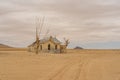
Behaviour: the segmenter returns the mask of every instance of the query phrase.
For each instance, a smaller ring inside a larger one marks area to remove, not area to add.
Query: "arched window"
[[[48,50],[52,49],[50,48],[50,44],[48,44]]]
[[[55,50],[57,50],[57,45],[55,45]]]

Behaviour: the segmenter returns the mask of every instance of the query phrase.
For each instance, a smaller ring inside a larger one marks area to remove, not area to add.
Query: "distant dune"
[[[9,46],[4,44],[0,44],[0,48],[13,48]]]
[[[17,48],[9,46],[4,44],[0,44],[0,51],[27,51],[27,48]]]
[[[77,46],[73,49],[84,49],[81,47]]]

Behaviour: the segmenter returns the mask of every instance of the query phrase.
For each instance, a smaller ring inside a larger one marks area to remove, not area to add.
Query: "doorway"
[[[57,50],[57,45],[55,45],[55,50]]]
[[[50,48],[50,44],[48,44],[48,50],[52,49]]]

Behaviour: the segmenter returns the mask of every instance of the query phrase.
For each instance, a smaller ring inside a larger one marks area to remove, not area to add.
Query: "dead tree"
[[[64,38],[65,42],[64,45],[60,45],[60,53],[66,52],[65,53],[67,52],[66,49],[69,43],[70,43],[68,38],[67,40],[65,39]]]
[[[35,48],[36,50],[35,51],[37,55],[39,51],[39,46],[40,42],[38,34],[37,27],[36,28],[36,47]]]
[[[40,41],[40,36],[44,22],[44,16],[42,20],[41,20],[38,18],[36,18],[37,22],[36,20],[36,38],[35,51],[37,55],[39,53]],[[39,32],[38,31],[38,27],[40,27]]]

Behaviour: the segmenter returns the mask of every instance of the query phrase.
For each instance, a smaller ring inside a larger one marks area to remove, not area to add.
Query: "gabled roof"
[[[36,42],[37,41],[34,42],[27,47],[29,47],[34,46]]]
[[[55,43],[56,44],[61,44],[61,42],[55,37],[49,36],[51,37],[47,37],[40,40],[40,44],[42,44],[46,42],[51,41]],[[27,47],[34,46],[36,43],[36,41],[34,42],[30,45]]]
[[[40,43],[44,43],[50,40],[57,44],[61,44],[61,42],[55,37],[49,36],[51,37],[47,37],[45,38],[40,40]]]

